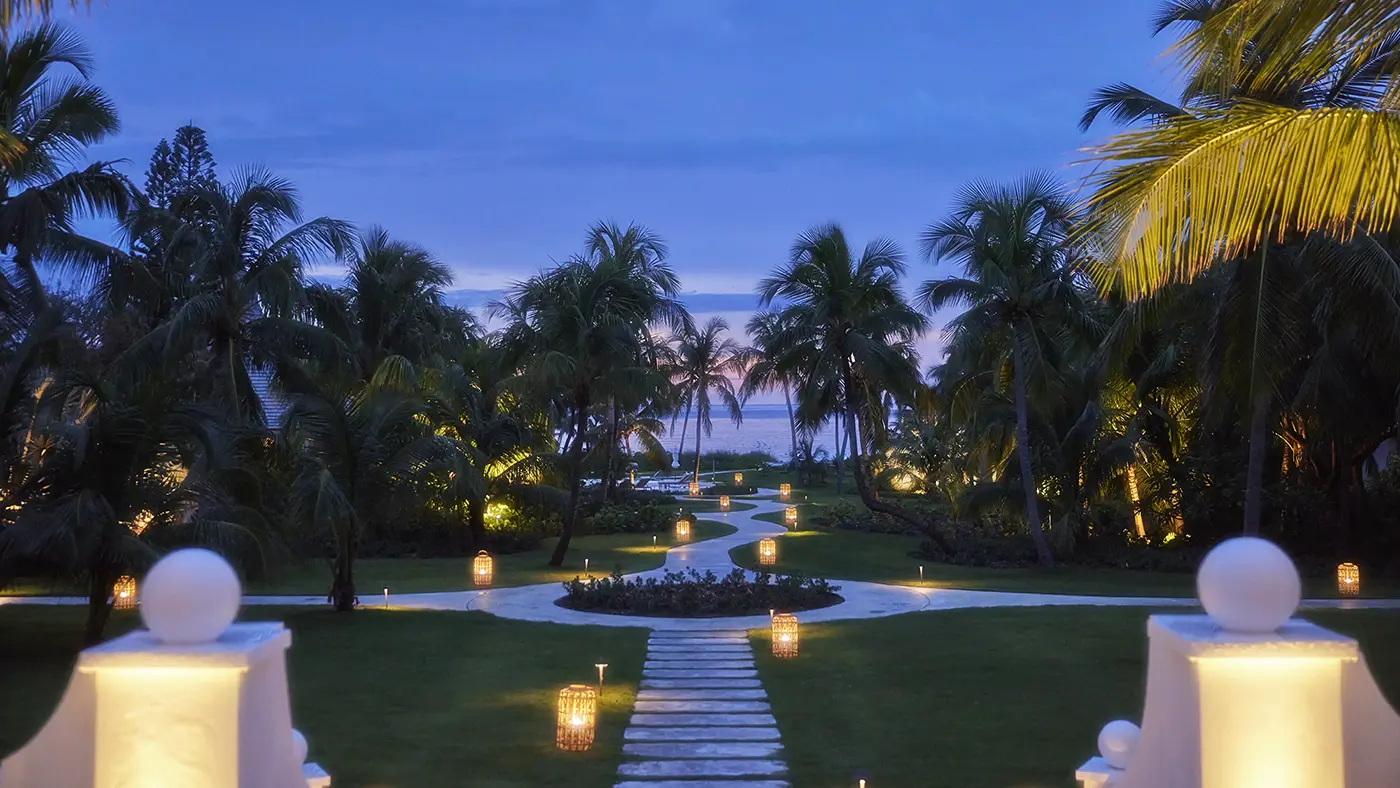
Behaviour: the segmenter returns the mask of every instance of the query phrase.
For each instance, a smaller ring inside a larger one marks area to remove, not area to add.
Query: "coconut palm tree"
[[[795,380],[798,422],[806,429],[815,429],[830,416],[844,420],[852,445],[851,460],[857,489],[864,505],[872,511],[896,516],[921,529],[926,523],[901,507],[880,498],[869,475],[862,449],[868,447],[875,428],[888,420],[881,394],[891,392],[899,401],[910,401],[918,387],[918,360],[913,344],[928,326],[925,318],[907,304],[898,285],[906,267],[899,246],[884,238],[871,241],[857,256],[839,226],[831,224],[812,228],[795,239],[788,263],[759,283],[760,308],[783,304],[778,311],[781,330],[775,345],[780,350],[774,361],[777,373]],[[952,548],[930,528],[930,535],[950,554]]]
[[[741,403],[730,375],[738,375],[742,367],[743,350],[734,339],[721,336],[728,331],[728,323],[722,318],[712,318],[703,326],[682,334],[676,338],[677,363],[675,368],[681,387],[690,394],[694,405],[696,425],[695,446],[695,479],[699,481],[701,464],[701,434],[712,435],[713,425],[711,418],[711,391],[716,393],[736,426],[742,423]]]
[[[783,333],[779,314],[766,310],[755,313],[747,323],[747,331],[753,344],[745,350],[743,361],[745,369],[740,395],[742,400],[746,401],[755,394],[778,388],[782,389],[789,417],[791,437],[790,468],[796,471],[798,467],[798,427],[791,395],[791,381],[779,372],[773,360],[779,353],[778,342]]]
[[[1066,344],[1066,329],[1082,319],[1085,291],[1077,273],[1076,247],[1069,240],[1078,219],[1069,195],[1050,176],[1034,175],[1008,187],[974,182],[960,191],[952,215],[926,229],[921,239],[925,256],[932,262],[951,261],[961,265],[964,276],[926,282],[919,291],[919,304],[930,313],[948,306],[963,305],[968,309],[950,323],[949,331],[955,343],[960,335],[976,336],[986,353],[993,347],[1010,361],[1016,425],[1016,440],[1030,532],[1041,564],[1053,565],[1054,559],[1042,529],[1029,431],[1029,392],[1033,369],[1053,384],[1054,364],[1044,362]]]

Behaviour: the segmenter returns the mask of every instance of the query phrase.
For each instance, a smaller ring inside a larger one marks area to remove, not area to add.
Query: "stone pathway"
[[[752,650],[745,629],[701,630],[654,630],[649,642],[647,658],[633,716],[624,734],[623,763],[619,766],[617,788],[788,788],[781,738],[754,665]]]

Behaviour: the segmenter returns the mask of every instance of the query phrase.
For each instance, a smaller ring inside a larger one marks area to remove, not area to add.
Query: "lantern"
[[[689,495],[692,497],[698,497],[700,494],[700,486],[698,481],[694,481],[689,484]]]
[[[1338,594],[1345,596],[1355,596],[1359,594],[1360,588],[1360,573],[1359,568],[1356,564],[1348,562],[1340,564],[1337,569]]]
[[[736,472],[734,475],[734,484],[737,486],[743,484],[743,474],[740,472]]]
[[[113,588],[113,605],[114,609],[122,610],[135,608],[138,603],[138,591],[136,581],[133,577],[124,575],[117,580]]]
[[[685,519],[678,519],[675,524],[675,540],[678,542],[689,542],[691,530],[689,520]]]
[[[567,751],[587,751],[594,741],[597,709],[597,691],[593,686],[573,684],[560,690],[558,702],[556,743],[558,748]]]
[[[777,544],[775,539],[770,538],[764,538],[759,543],[759,559],[761,565],[774,565],[776,561]]]
[[[473,576],[474,584],[478,586],[486,586],[491,584],[493,579],[493,559],[485,550],[481,550],[476,556],[473,561]]]
[[[785,511],[785,522],[791,526],[795,526],[798,520],[798,511],[796,506],[788,506]]]
[[[730,497],[727,495],[721,495],[720,498],[720,506],[722,511],[728,511],[730,507]]]
[[[780,490],[780,496],[783,501],[789,500],[791,493],[791,483],[781,483],[779,488]]]
[[[798,620],[793,614],[781,613],[772,616],[771,629],[772,652],[775,657],[785,658],[797,656],[799,643]]]

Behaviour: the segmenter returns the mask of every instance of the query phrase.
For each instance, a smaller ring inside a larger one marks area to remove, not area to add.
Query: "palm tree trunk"
[[[836,495],[841,496],[843,489],[843,465],[842,456],[841,413],[838,408],[833,426],[834,428],[835,446],[834,467],[836,478]]]
[[[697,484],[700,482],[701,460],[701,432],[702,410],[697,402],[696,413],[697,426],[695,440],[695,452],[696,450],[694,480]]]
[[[108,572],[93,572],[89,580],[88,613],[84,630],[84,645],[91,646],[100,643],[112,610],[110,599],[117,577]]]
[[[467,499],[468,519],[468,528],[471,539],[470,549],[473,551],[485,549],[485,518],[486,502],[484,497],[471,496]]]
[[[852,469],[858,493],[863,504],[871,511],[896,517],[913,527],[933,541],[944,554],[951,556],[956,553],[953,547],[933,523],[925,521],[902,507],[878,498],[863,469],[863,460],[858,454],[852,453]],[[853,409],[849,409],[847,415],[848,435],[855,436],[858,431]]]
[[[353,573],[354,546],[353,524],[346,523],[344,528],[338,553],[335,560],[333,585],[329,597],[335,611],[340,612],[353,611],[358,603]]]
[[[1028,427],[1027,385],[1025,378],[1024,362],[1019,348],[1013,346],[1013,363],[1015,410],[1017,421],[1016,431],[1019,462],[1025,496],[1029,530],[1041,565],[1049,567],[1055,563],[1041,524],[1035,481],[1031,460]]]
[[[604,467],[602,484],[604,502],[608,502],[614,499],[616,476],[613,465],[615,449],[618,439],[619,410],[615,396],[609,396],[609,425],[607,443],[604,452]]]
[[[791,448],[789,466],[790,471],[796,472],[798,465],[798,450],[797,427],[789,387],[785,380],[782,385],[785,397],[785,401],[789,418],[791,437]]]
[[[1247,536],[1255,536],[1259,534],[1262,511],[1262,495],[1263,469],[1268,441],[1269,411],[1268,397],[1261,396],[1256,398],[1251,419],[1247,470],[1243,533]]]
[[[683,429],[680,442],[677,450],[676,463],[675,463],[678,468],[684,449],[693,399],[687,397],[686,410],[686,414],[683,423]]]
[[[1140,539],[1146,536],[1143,513],[1135,469],[1135,463],[1130,462],[1127,467],[1125,478],[1133,513],[1135,532]]]
[[[576,527],[582,484],[583,447],[587,416],[588,400],[586,393],[578,392],[575,401],[574,438],[569,448],[570,462],[570,492],[560,537],[548,563],[550,567],[561,567]]]

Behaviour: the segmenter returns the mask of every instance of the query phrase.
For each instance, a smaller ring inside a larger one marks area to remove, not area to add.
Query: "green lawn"
[[[340,615],[324,609],[256,608],[249,617],[284,620],[294,631],[289,663],[294,723],[309,739],[311,757],[329,770],[337,788],[456,788],[463,785],[503,788],[612,785],[621,756],[622,735],[634,700],[646,646],[647,630],[604,627],[576,627],[507,621],[480,613],[358,611]],[[22,745],[50,715],[68,679],[85,612],[78,608],[0,607],[0,754],[5,755]],[[588,753],[565,753],[554,749],[555,700],[562,685],[596,682],[595,662],[609,663],[596,744]],[[134,626],[135,614],[117,614],[110,635]]]
[[[920,546],[921,537],[869,533],[828,529],[794,531],[780,538],[777,569],[836,579],[858,580],[937,588],[952,588],[995,591],[1117,596],[1195,597],[1193,573],[1164,573],[1067,566],[1050,569],[1028,568],[1002,569],[945,565],[909,555]],[[1304,578],[1304,591],[1309,598],[1337,598],[1335,582],[1328,578]],[[1400,596],[1400,588],[1394,580],[1371,580],[1363,584],[1363,595],[1374,597]],[[735,563],[750,569],[759,569],[755,545],[740,545],[729,552]],[[920,582],[920,565],[925,579]]]
[[[1145,609],[1046,608],[1036,609],[968,610],[915,614],[865,621],[803,626],[799,658],[780,660],[771,657],[766,631],[754,634],[760,672],[779,724],[794,786],[854,786],[860,776],[877,788],[928,788],[1073,786],[1072,771],[1096,751],[1096,736],[1103,724],[1118,717],[1140,721],[1146,664]],[[1331,611],[1306,613],[1306,618],[1360,639],[1372,671],[1393,703],[1400,703],[1400,611]]]

